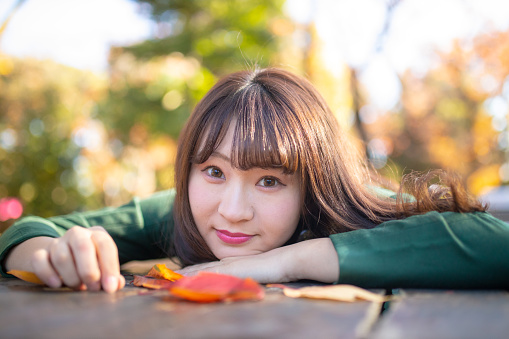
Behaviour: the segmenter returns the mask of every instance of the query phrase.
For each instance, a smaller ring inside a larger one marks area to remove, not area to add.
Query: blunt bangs
[[[219,146],[224,138],[231,124],[234,124],[234,133],[230,157],[232,166],[243,170],[247,170],[255,167],[266,168],[282,168],[284,173],[289,174],[295,173],[299,168],[300,145],[296,118],[287,105],[277,101],[263,85],[263,84],[256,82],[256,76],[251,82],[240,88],[234,93],[227,97],[220,98],[216,104],[211,106],[210,110],[205,113],[203,126],[208,126],[202,129],[197,141],[195,150],[191,158],[193,163],[204,163]]]

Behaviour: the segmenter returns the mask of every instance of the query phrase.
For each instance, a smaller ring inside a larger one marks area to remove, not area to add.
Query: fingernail
[[[104,280],[103,284],[103,288],[106,292],[110,293],[115,292],[118,287],[118,281],[116,277],[112,276],[107,276]]]
[[[118,280],[119,284],[118,289],[122,289],[125,285],[125,280],[124,276],[120,275],[118,278]]]

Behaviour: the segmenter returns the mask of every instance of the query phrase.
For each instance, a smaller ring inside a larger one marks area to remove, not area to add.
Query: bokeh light
[[[9,197],[0,199],[0,221],[6,221],[10,219],[17,219],[22,215],[23,211],[23,206],[19,200],[11,197]]]

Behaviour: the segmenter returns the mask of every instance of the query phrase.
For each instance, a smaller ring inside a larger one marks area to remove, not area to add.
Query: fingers
[[[125,277],[123,275],[119,275],[119,283],[117,288],[120,289],[121,289],[125,286],[126,280],[125,282]]]
[[[93,230],[76,227],[69,230],[64,236],[67,240],[67,246],[73,255],[73,266],[80,281],[85,284],[88,290],[95,291],[99,290],[101,286],[100,280],[101,274],[97,260],[97,255],[94,243],[91,239]],[[58,264],[53,256],[51,258],[54,265]],[[67,285],[72,287],[72,285]]]
[[[44,249],[40,249],[35,251],[32,258],[32,265],[34,273],[47,285],[53,288],[57,288],[61,286],[62,282],[58,274],[53,267],[50,262],[49,257],[49,252]]]
[[[91,238],[96,250],[98,262],[98,268],[101,274],[101,284],[104,290],[108,292],[113,292],[117,290],[120,283],[119,279],[120,275],[120,270],[118,258],[118,251],[116,246],[112,239],[102,228],[98,228],[97,231],[92,234]]]
[[[41,280],[51,287],[59,287],[63,285],[82,290],[84,289],[96,291],[102,288],[108,292],[113,292],[124,287],[125,279],[120,273],[117,247],[109,234],[101,227],[94,227],[87,229],[79,227],[73,227],[60,238],[54,239],[46,249],[40,249],[34,252],[32,259],[33,270]]]
[[[75,268],[73,255],[69,247],[65,242],[55,239],[54,243],[51,247],[49,251],[50,262],[64,285],[71,287],[76,288],[80,286],[82,282]]]

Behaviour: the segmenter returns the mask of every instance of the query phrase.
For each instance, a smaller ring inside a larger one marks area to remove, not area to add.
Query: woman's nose
[[[218,208],[218,212],[226,219],[230,222],[236,222],[247,221],[252,219],[254,215],[254,208],[250,202],[249,193],[240,185],[235,185],[231,184],[229,188],[224,191]]]

